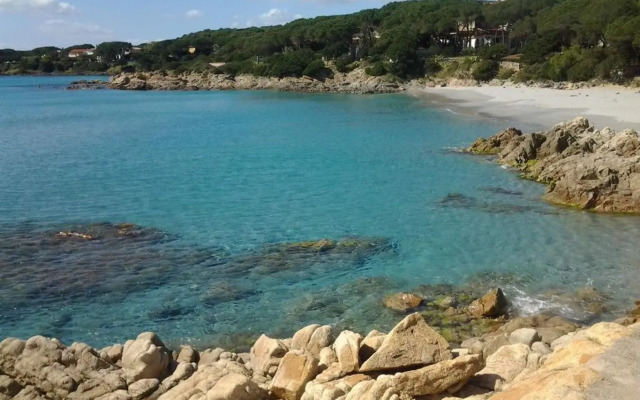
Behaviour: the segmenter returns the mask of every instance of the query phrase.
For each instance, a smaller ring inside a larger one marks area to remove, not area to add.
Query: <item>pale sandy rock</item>
[[[569,344],[574,340],[575,336],[575,332],[573,332],[566,335],[560,337],[553,341],[550,345],[551,350],[554,351],[558,349],[566,347]]]
[[[567,333],[562,330],[557,328],[551,327],[537,327],[536,330],[540,338],[543,343],[550,344],[560,337]]]
[[[477,374],[472,378],[471,383],[482,388],[490,390],[500,390],[505,384],[509,383],[527,368],[528,357],[531,351],[528,345],[520,343],[501,347],[494,353],[487,358],[485,367]]]
[[[372,330],[363,340],[360,345],[359,357],[362,363],[369,359],[382,345],[386,336],[387,335],[376,330]]]
[[[483,365],[482,357],[478,355],[469,355],[427,366],[416,370],[389,375],[381,375],[362,398],[362,400],[374,400],[380,397],[387,396],[391,393],[415,397],[441,393],[453,388],[458,388],[465,384],[473,375],[482,369]]]
[[[212,364],[216,362],[220,359],[220,355],[224,352],[224,349],[218,348],[213,349],[207,349],[199,354],[199,359],[198,364],[203,365],[208,364]]]
[[[318,365],[317,359],[309,353],[298,350],[291,350],[284,356],[280,365],[269,388],[271,391],[283,400],[299,400],[305,389],[305,385],[317,375]]]
[[[198,352],[190,346],[186,345],[180,346],[180,351],[176,359],[176,362],[181,363],[198,363],[199,358]]]
[[[530,328],[521,328],[512,332],[509,336],[509,342],[513,344],[524,344],[530,347],[533,343],[540,340],[540,338],[536,329]]]
[[[324,347],[320,352],[319,357],[319,370],[325,370],[334,363],[338,363],[338,359],[335,351],[330,347]]]
[[[283,357],[287,353],[288,349],[282,341],[270,338],[263,334],[259,338],[251,349],[251,364],[254,371],[268,375],[274,375]]]
[[[238,374],[228,374],[220,379],[207,393],[207,400],[260,400],[266,398],[266,392],[262,390],[259,386],[244,375]]]
[[[444,360],[448,360],[452,357],[449,349],[449,345],[443,337],[427,325],[422,316],[418,312],[408,316],[393,328],[384,340],[380,348],[360,367],[360,371],[379,371],[410,367],[417,367],[432,364]]]
[[[574,335],[573,340],[564,347],[558,347],[547,359],[538,370],[525,376],[516,378],[513,382],[504,387],[502,392],[494,395],[489,399],[494,400],[538,399],[543,400],[549,399],[594,400],[597,398],[587,398],[586,393],[592,385],[602,381],[603,377],[592,364],[603,356],[616,341],[623,339],[633,334],[634,330],[624,328],[620,329],[613,324],[601,323],[580,332],[580,336]]]
[[[469,350],[470,354],[482,354],[482,351],[485,345],[483,341],[479,338],[475,337],[463,341],[460,346]]]
[[[76,390],[66,397],[70,400],[91,400],[104,395],[114,392],[114,391],[127,389],[127,386],[124,374],[121,370],[114,371],[99,378],[88,379],[79,384]]]
[[[491,355],[496,352],[500,348],[510,344],[507,334],[501,334],[496,336],[495,336],[487,341],[484,346],[482,351],[483,357],[486,360]]]
[[[340,379],[322,383],[312,381],[307,384],[305,388],[305,393],[302,395],[301,400],[334,400],[346,396],[358,383],[371,380],[372,378],[366,375],[360,374],[354,374]]]
[[[348,373],[358,371],[360,365],[359,356],[360,344],[363,338],[359,334],[346,330],[341,333],[335,341],[333,347],[337,357],[341,370]]]
[[[23,388],[20,384],[10,377],[5,375],[0,375],[0,394],[6,395],[10,398],[18,394]]]
[[[356,384],[352,389],[347,395],[345,400],[359,400],[364,399],[365,396],[373,386],[376,382],[373,380],[365,380]]]
[[[151,394],[159,387],[160,383],[159,379],[141,379],[131,384],[128,388],[128,392],[132,399],[133,400],[140,400],[145,398]]]
[[[241,364],[237,362],[229,360],[219,360],[211,364],[200,365],[196,371],[188,378],[179,382],[176,386],[168,390],[159,397],[159,400],[185,400],[193,398],[206,398],[207,394],[217,383],[223,377],[230,374],[236,374],[251,377],[251,373]],[[180,364],[185,366],[190,364]],[[163,387],[165,386],[165,382],[163,382]]]
[[[103,360],[112,364],[116,364],[121,361],[124,348],[124,346],[120,344],[115,345],[104,348],[99,352],[100,356]]]
[[[459,348],[455,349],[452,349],[451,351],[452,355],[454,358],[457,357],[469,355],[471,354],[470,350],[466,348]]]
[[[96,400],[132,400],[132,399],[127,390],[118,390],[114,392],[106,394],[102,396],[96,398]]]
[[[532,351],[533,351],[541,355],[546,355],[551,353],[551,348],[547,344],[540,341],[533,343],[531,347]]]
[[[139,335],[136,340],[130,340],[125,343],[122,359],[122,367],[130,381],[134,382],[141,379],[147,379],[151,378],[162,379],[167,375],[169,364],[171,360],[170,354],[162,342],[155,333],[147,332]]]
[[[319,356],[320,351],[324,348],[331,345],[334,341],[333,328],[328,325],[323,326],[317,325],[310,325],[300,330],[293,336],[291,344],[291,349],[298,350],[306,350],[315,356]]]
[[[42,395],[40,391],[39,391],[33,386],[28,385],[15,396],[14,395],[13,400],[49,400],[49,398]]]
[[[173,373],[162,381],[162,385],[165,390],[168,390],[176,386],[180,382],[184,380],[189,378],[197,369],[197,364],[193,363],[179,363],[176,367]]]

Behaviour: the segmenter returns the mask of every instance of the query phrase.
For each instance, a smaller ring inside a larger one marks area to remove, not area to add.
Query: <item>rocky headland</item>
[[[234,75],[209,73],[185,72],[180,74],[161,72],[124,73],[111,77],[109,87],[113,89],[130,90],[184,90],[188,91],[199,90],[269,90],[320,93],[352,93],[356,94],[393,93],[405,90],[400,84],[388,81],[385,77],[375,77],[369,76],[361,69],[347,73],[334,72],[330,77],[319,79],[308,77],[293,78],[295,77],[276,78],[247,75]]]
[[[187,345],[169,349],[155,333],[142,333],[135,339],[98,350],[80,342],[67,346],[55,339],[38,336],[25,340],[8,338],[0,342],[0,399],[58,400],[66,399],[133,400],[151,399],[170,400],[276,400],[428,400],[603,399],[604,394],[618,400],[637,399],[640,394],[637,377],[640,372],[640,307],[615,323],[601,322],[589,327],[582,327],[558,317],[540,315],[504,320],[505,300],[499,289],[494,289],[464,308],[464,312],[473,317],[488,319],[502,318],[500,323],[484,335],[465,340],[455,348],[418,313],[407,314],[388,334],[374,330],[364,336],[349,330],[338,332],[331,326],[310,325],[299,330],[290,338],[276,339],[262,334],[247,353],[235,353],[219,348],[197,350]],[[422,300],[416,295],[400,294],[384,301],[389,305],[409,310]]]
[[[629,129],[617,132],[607,128],[598,131],[584,118],[578,117],[570,121],[558,124],[548,131],[525,134],[514,128],[507,129],[487,139],[481,138],[475,141],[466,151],[474,154],[497,156],[500,164],[506,165],[520,171],[524,178],[547,184],[545,199],[552,203],[600,212],[615,213],[640,213],[640,139],[636,131]]]

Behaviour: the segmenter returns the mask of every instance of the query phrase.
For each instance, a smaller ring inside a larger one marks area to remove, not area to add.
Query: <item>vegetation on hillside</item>
[[[371,75],[391,74],[401,78],[411,78],[437,74],[459,74],[481,80],[490,79],[498,74],[509,75],[500,69],[498,63],[504,56],[518,54],[522,68],[518,75],[519,79],[542,79],[579,81],[598,78],[616,81],[626,80],[640,74],[640,0],[508,0],[496,2],[482,2],[471,0],[416,0],[391,3],[379,9],[364,10],[353,14],[296,20],[285,25],[260,28],[207,30],[186,35],[176,39],[144,44],[132,52],[131,44],[119,42],[104,43],[96,47],[94,55],[68,58],[71,49],[41,48],[27,52],[0,50],[0,73],[109,71],[132,70],[214,71],[234,74],[247,73],[264,76],[295,76],[321,74],[330,62],[337,70],[348,71],[357,61]]]

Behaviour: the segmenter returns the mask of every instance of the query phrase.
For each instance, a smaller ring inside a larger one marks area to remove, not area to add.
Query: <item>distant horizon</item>
[[[0,48],[26,51],[41,47],[56,47],[64,49],[75,45],[88,44],[97,45],[104,42],[117,41],[129,42],[135,45],[171,39],[207,29],[242,28],[279,25],[301,18],[313,18],[319,16],[347,14],[370,8],[378,8],[392,1],[385,0],[270,0],[259,2],[255,0],[239,0],[232,3],[220,0],[191,0],[183,2],[169,1],[160,4],[146,0],[130,1],[114,0],[107,3],[96,0],[85,0],[82,4],[76,0],[63,1],[51,0],[0,0]]]

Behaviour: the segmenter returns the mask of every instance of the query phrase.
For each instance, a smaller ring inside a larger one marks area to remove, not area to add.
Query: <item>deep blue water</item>
[[[523,312],[542,305],[531,301],[550,289],[568,293],[580,287],[594,286],[610,296],[611,311],[630,305],[640,292],[638,239],[640,220],[634,217],[604,216],[549,206],[540,199],[545,187],[525,181],[488,160],[455,153],[452,149],[504,129],[501,122],[463,117],[430,107],[407,95],[324,95],[268,92],[176,92],[64,91],[70,77],[1,77],[0,82],[0,229],[4,244],[0,267],[0,335],[25,337],[41,333],[100,346],[131,338],[141,331],[154,330],[168,342],[220,343],[231,334],[236,340],[262,332],[285,336],[308,323],[334,323],[359,329],[388,328],[396,317],[379,310],[382,294],[423,284],[473,282],[481,273],[487,286],[500,283]],[[386,238],[393,249],[362,255],[308,260],[282,271],[229,274],[224,260],[258,253],[268,244],[348,237]],[[97,243],[78,252],[36,241],[35,250],[14,239],[24,232],[58,231],[70,223],[104,222],[129,222],[159,230],[176,239],[166,243],[137,244],[114,251]],[[206,297],[220,288],[225,295]],[[70,285],[56,288],[60,279]]]

